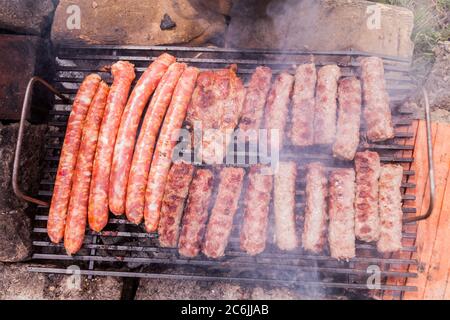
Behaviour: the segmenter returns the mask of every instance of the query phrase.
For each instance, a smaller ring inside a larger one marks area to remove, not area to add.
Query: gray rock
[[[50,0],[43,0],[39,1],[31,0],[0,0],[0,28],[15,33],[37,35],[43,35],[49,28],[55,7],[54,1]]]
[[[91,280],[84,276],[79,279],[72,275],[57,275],[36,273],[28,271],[28,267],[32,264],[4,264],[0,263],[0,300],[12,299],[16,300],[21,299],[44,300],[119,300],[121,296],[123,284],[122,280],[118,278],[106,277],[97,277]]]
[[[230,47],[245,48],[262,48],[304,50],[324,50],[329,51],[354,49],[373,53],[406,57],[412,57],[413,44],[410,38],[413,26],[413,13],[408,9],[376,3],[368,1],[354,0],[339,1],[333,0],[248,0],[234,2],[231,12],[231,20],[226,37],[226,45]],[[373,6],[375,14],[381,18],[379,28],[377,23],[369,24],[371,13],[367,11],[368,6]]]
[[[0,124],[0,212],[6,212],[18,209],[22,209],[27,207],[27,203],[17,198],[12,189],[12,177],[13,163],[18,130],[19,125],[16,123],[14,124],[4,125]],[[19,184],[23,192],[33,196],[37,193],[39,184],[40,165],[43,154],[43,137],[47,127],[44,125],[31,125],[27,123],[25,129],[22,152],[20,162]]]
[[[74,28],[68,29],[66,20],[71,16],[67,12],[67,8],[74,3],[70,0],[61,0],[56,10],[51,35],[53,43],[58,44],[120,44],[145,45],[186,44],[197,45],[211,41],[217,43],[222,42],[226,26],[224,16],[204,5],[203,0],[186,0],[170,1],[160,0],[144,1],[140,0],[120,1],[96,0],[94,6],[92,1],[81,1],[77,3],[81,13],[80,28],[73,24]],[[160,24],[165,14],[168,14],[177,26],[169,30],[160,30]]]
[[[0,261],[5,262],[16,262],[25,260],[30,257],[32,252],[31,231],[30,219],[22,210],[14,211],[0,213]]]

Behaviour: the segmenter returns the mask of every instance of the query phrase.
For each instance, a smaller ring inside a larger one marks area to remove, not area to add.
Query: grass
[[[412,34],[412,40],[415,45],[413,63],[413,68],[420,82],[424,79],[428,73],[435,59],[435,55],[433,50],[440,41],[450,40],[450,28],[449,24],[450,14],[450,0],[380,0],[376,2],[405,7],[414,12],[414,26]]]

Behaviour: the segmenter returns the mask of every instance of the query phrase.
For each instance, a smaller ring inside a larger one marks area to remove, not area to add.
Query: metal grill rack
[[[229,245],[224,258],[216,260],[209,259],[202,255],[191,260],[179,256],[176,249],[159,248],[157,235],[146,233],[143,227],[132,225],[124,217],[111,218],[105,230],[99,233],[87,230],[84,246],[80,252],[73,256],[66,255],[62,244],[52,244],[46,235],[47,207],[39,204],[34,223],[33,260],[46,265],[31,267],[30,271],[52,273],[66,273],[69,265],[78,265],[81,274],[91,276],[112,276],[175,279],[236,281],[240,283],[269,283],[298,286],[310,290],[318,289],[345,294],[354,289],[367,290],[367,266],[376,265],[381,269],[382,283],[379,289],[393,291],[400,297],[402,292],[415,290],[417,288],[405,285],[407,278],[418,276],[412,272],[394,271],[392,267],[416,265],[417,261],[411,258],[416,250],[414,246],[405,245],[402,250],[408,258],[395,258],[391,255],[380,255],[373,244],[357,242],[357,257],[346,262],[339,262],[326,254],[312,255],[299,249],[288,253],[279,251],[272,242],[272,230],[269,230],[269,242],[264,253],[254,257],[248,256],[239,249],[239,223],[242,219],[242,209],[237,213]],[[117,60],[127,60],[135,64],[138,78],[152,60],[164,51],[175,55],[178,61],[185,62],[202,70],[222,68],[237,63],[239,76],[246,82],[257,65],[266,65],[272,68],[275,75],[284,69],[293,72],[295,65],[313,60],[318,66],[335,63],[341,67],[344,76],[358,75],[359,58],[369,54],[354,51],[336,52],[313,52],[229,49],[186,47],[149,47],[104,45],[83,47],[77,46],[57,48],[55,88],[68,97],[73,98],[80,83],[88,73],[97,72],[110,84],[112,80],[108,67]],[[411,155],[403,156],[413,149],[411,141],[412,134],[406,130],[412,123],[411,114],[401,108],[401,104],[415,86],[409,76],[410,60],[401,58],[383,56],[387,83],[396,131],[395,138],[385,143],[369,144],[362,141],[359,149],[369,148],[378,151],[383,162],[402,163],[405,167],[402,187],[404,200],[415,200],[412,189],[416,186],[408,181],[415,173],[409,168],[413,160]],[[66,124],[71,105],[55,95],[54,109],[50,111],[49,124],[52,128],[45,138],[46,154],[44,169],[40,186],[39,198],[50,200]],[[304,188],[304,165],[312,160],[322,160],[328,168],[353,164],[333,160],[330,150],[313,148],[299,149],[288,146],[281,154],[281,159],[294,159],[299,165],[299,178],[297,182],[297,191],[298,224],[301,229]],[[407,242],[415,239],[416,234],[408,230],[403,231],[403,239]],[[387,277],[397,279],[397,285],[386,285]],[[404,207],[405,216],[415,214],[415,209]]]

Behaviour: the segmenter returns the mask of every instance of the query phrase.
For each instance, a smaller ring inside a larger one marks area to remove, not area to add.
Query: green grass
[[[380,0],[376,2],[405,7],[414,12],[414,28],[412,34],[412,40],[415,44],[414,53],[413,67],[416,72],[419,81],[423,80],[426,76],[432,65],[435,59],[433,50],[440,41],[450,40],[450,28],[449,23],[450,13],[450,0]]]

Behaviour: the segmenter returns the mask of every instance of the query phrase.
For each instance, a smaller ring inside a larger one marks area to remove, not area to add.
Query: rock
[[[97,277],[91,280],[83,275],[78,282],[76,276],[70,275],[45,274],[32,272],[28,271],[28,267],[32,264],[0,264],[0,300],[4,300],[11,299],[16,300],[20,299],[41,300],[119,300],[121,296],[123,283],[121,279],[109,277]]]
[[[19,120],[20,118],[26,88],[29,81],[32,76],[40,76],[48,81],[53,77],[53,68],[48,41],[38,37],[34,36],[8,35],[0,34],[0,50],[1,54],[0,65],[0,103],[0,119],[5,120]],[[39,84],[36,84],[32,100],[32,109],[27,119],[32,119],[38,121],[45,117],[51,103],[52,95]],[[8,1],[12,3],[16,1]]]
[[[339,1],[331,0],[306,0],[302,1],[290,0],[254,0],[244,1],[236,1],[231,10],[231,21],[226,36],[226,46],[241,48],[261,48],[303,50],[347,50],[351,49],[365,51],[372,53],[406,57],[412,57],[413,44],[410,38],[413,26],[413,14],[409,9],[366,1],[354,0]],[[374,15],[379,16],[381,22],[378,26],[377,20],[370,19]]]
[[[29,217],[21,210],[16,210],[8,212],[0,212],[0,261],[5,262],[17,262],[25,260],[30,257],[32,252],[31,231],[31,226]]]
[[[22,191],[29,195],[33,195],[37,194],[39,185],[40,165],[44,152],[42,138],[46,131],[46,125],[31,125],[26,123],[20,162],[19,179],[19,185]],[[7,125],[0,124],[0,212],[7,212],[18,209],[23,209],[27,207],[27,203],[17,198],[12,189],[12,179],[13,163],[18,130],[18,123]]]
[[[43,35],[48,32],[55,7],[54,1],[50,0],[43,0],[39,1],[31,0],[0,0],[0,29],[2,29],[14,33],[36,35]]]
[[[223,15],[228,16],[230,13],[232,6],[233,5],[232,0],[201,0],[201,2],[204,6],[213,11]]]
[[[54,21],[52,27],[51,38],[55,44],[106,44],[139,45],[183,44],[198,45],[210,41],[218,43],[222,43],[226,25],[224,16],[210,9],[204,5],[202,0],[180,0],[176,1],[154,0],[141,1],[143,0],[120,1],[96,0],[94,7],[90,1],[80,1],[76,4],[80,10],[80,28],[78,28],[76,19],[77,9],[71,11],[74,0],[61,0],[56,10]],[[168,14],[176,25],[172,30],[160,30],[160,24],[164,14]]]

